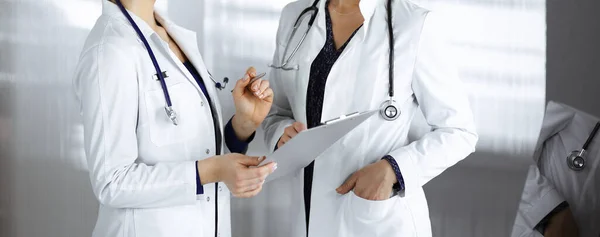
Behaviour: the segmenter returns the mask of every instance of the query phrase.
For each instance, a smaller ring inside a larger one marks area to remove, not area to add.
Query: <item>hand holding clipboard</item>
[[[314,160],[332,145],[369,118],[374,114],[379,113],[377,110],[360,113],[354,113],[324,122],[321,126],[309,129],[301,132],[283,146],[279,148],[264,160],[261,165],[276,161],[278,169],[267,177],[266,182],[274,180],[303,168],[310,164]]]

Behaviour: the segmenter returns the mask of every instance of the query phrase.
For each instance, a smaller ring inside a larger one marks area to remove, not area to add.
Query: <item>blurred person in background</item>
[[[600,180],[600,138],[598,134],[600,126],[600,119],[596,116],[567,105],[551,101],[547,106],[544,120],[534,155],[534,165],[530,167],[521,199],[512,233],[512,237],[530,237],[543,236],[596,237],[600,236]]]

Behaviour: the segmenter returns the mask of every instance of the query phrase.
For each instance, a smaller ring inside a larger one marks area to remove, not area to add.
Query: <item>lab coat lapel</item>
[[[178,44],[181,49],[185,54],[189,60],[194,66],[197,70],[202,78],[210,97],[214,99],[217,95],[213,80],[209,79],[211,78],[201,56],[200,56],[195,33],[184,29],[180,27],[175,25],[171,25],[169,31],[169,32],[173,38]]]
[[[555,135],[568,126],[573,120],[575,116],[575,112],[571,110],[565,109],[565,105],[550,101],[547,105],[545,117],[542,126],[538,140],[536,145],[536,149],[533,156],[536,163],[538,163],[542,153],[543,148],[543,144],[551,137]]]
[[[320,1],[318,14],[313,25],[309,31],[303,44],[299,49],[297,53],[292,60],[292,64],[297,63],[300,69],[296,72],[295,83],[296,90],[295,88],[296,95],[294,96],[296,99],[294,112],[296,120],[305,124],[307,123],[306,108],[306,104],[307,90],[310,77],[310,72],[312,63],[325,44],[326,36],[326,31],[324,6],[326,1]],[[299,39],[306,32],[308,16],[299,29],[294,37]],[[293,41],[291,48],[296,47],[295,43],[298,41]],[[298,16],[289,16],[295,18]]]
[[[185,33],[185,36],[181,37],[181,41],[180,46],[190,61],[198,71],[203,81],[208,93],[214,108],[218,115],[220,127],[223,127],[221,123],[221,112],[218,94],[215,86],[215,82],[213,82],[205,64],[200,54],[197,46],[196,33],[182,29],[181,33]]]
[[[325,121],[346,114],[353,112],[362,112],[368,109],[356,110],[355,108],[357,104],[351,99],[339,99],[342,98],[351,98],[357,94],[362,94],[362,98],[367,98],[368,101],[362,99],[360,104],[365,105],[372,99],[371,93],[372,84],[360,85],[360,82],[358,73],[363,72],[368,73],[369,69],[373,71],[373,67],[358,67],[355,65],[360,65],[360,45],[362,41],[364,30],[363,26],[349,41],[345,48],[332,67],[327,77],[327,82],[325,85],[325,93],[323,97],[323,103],[322,108],[321,121]],[[319,7],[320,14],[316,23],[320,32],[322,32],[321,39],[325,43],[328,34],[327,30],[326,19],[327,8],[326,1],[322,1]],[[320,52],[324,44],[323,43],[319,49]],[[369,15],[364,18],[370,19]]]
[[[213,82],[203,61],[198,49],[196,33],[188,30],[176,25],[169,21],[157,15],[157,19],[158,19],[179,47],[199,73],[204,83],[212,103],[213,108],[216,110],[218,118],[219,128],[223,128],[222,119],[222,112],[220,108],[219,98]],[[189,81],[198,89],[205,99],[206,99],[194,78],[191,75],[186,68],[179,68],[184,71],[184,73]]]

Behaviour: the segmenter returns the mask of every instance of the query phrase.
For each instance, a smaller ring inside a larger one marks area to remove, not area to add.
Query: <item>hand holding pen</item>
[[[251,66],[246,72],[242,79],[238,80],[232,92],[232,94],[235,106],[235,115],[232,120],[232,124],[239,139],[246,140],[258,128],[269,112],[273,101],[273,91],[269,85],[269,81],[261,79],[267,74],[263,73],[257,75],[256,70]]]

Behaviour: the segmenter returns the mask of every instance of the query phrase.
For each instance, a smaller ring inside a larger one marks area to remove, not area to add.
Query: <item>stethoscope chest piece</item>
[[[600,128],[600,122],[598,122],[595,126],[592,132],[591,132],[581,150],[576,150],[571,152],[567,157],[566,161],[569,168],[575,171],[580,171],[584,169],[586,165],[585,155],[591,142],[594,138]]]
[[[389,121],[393,121],[397,119],[401,114],[401,112],[398,108],[393,100],[386,100],[382,105],[380,111],[381,116],[386,120]]]
[[[584,169],[586,164],[585,165],[585,160],[583,157],[585,154],[585,150],[582,149],[581,151],[575,150],[577,151],[572,151],[570,155],[567,158],[567,164],[569,168],[575,171],[580,171]]]
[[[172,108],[173,107],[168,106],[164,108],[166,109],[165,110],[167,115],[174,125],[176,126],[178,125],[178,121],[177,114]]]

